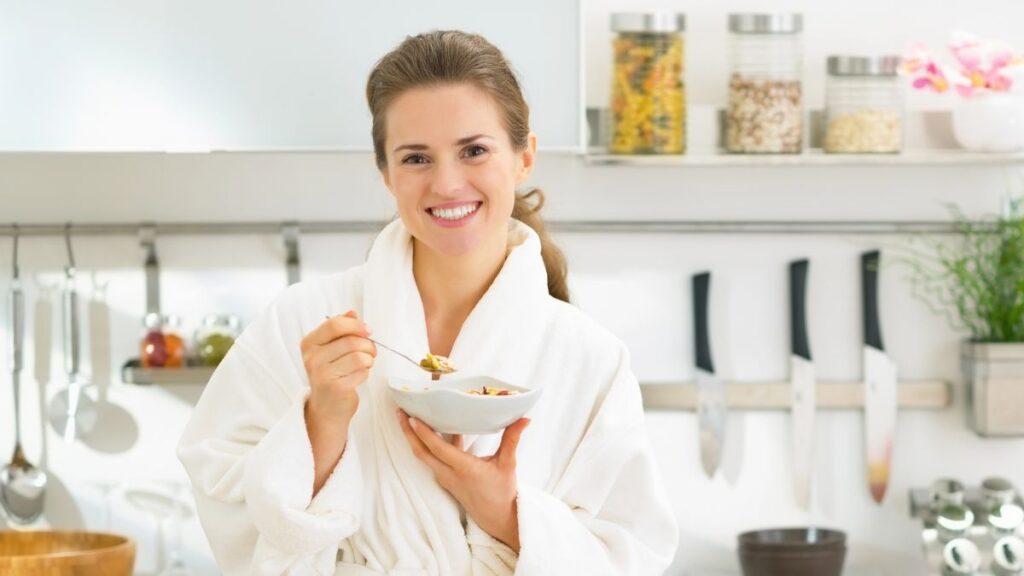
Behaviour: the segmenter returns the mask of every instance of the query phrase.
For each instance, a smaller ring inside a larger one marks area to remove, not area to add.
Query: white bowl
[[[540,394],[539,388],[533,390],[509,384],[488,376],[456,376],[443,376],[440,380],[414,379],[393,376],[389,378],[390,393],[395,402],[408,414],[426,423],[437,432],[449,434],[486,434],[501,431],[524,415],[536,402]],[[480,389],[484,386],[505,388],[520,393],[504,396],[491,396],[473,395],[466,391],[473,389]]]

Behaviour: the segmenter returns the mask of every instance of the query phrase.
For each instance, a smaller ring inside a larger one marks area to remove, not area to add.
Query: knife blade
[[[711,275],[709,271],[692,276],[695,346],[695,358],[700,455],[702,468],[709,478],[713,477],[720,464],[725,435],[725,417],[726,413],[724,387],[715,375],[711,352],[708,319],[708,306]]]
[[[805,259],[791,262],[789,270],[791,345],[790,370],[792,397],[791,402],[792,418],[791,435],[794,466],[795,494],[798,505],[805,509],[810,508],[813,477],[816,394],[815,371],[811,356],[806,317],[806,296],[809,261]]]
[[[878,291],[880,251],[870,251],[861,255],[864,337],[865,419],[866,451],[869,487],[874,501],[880,504],[885,496],[889,479],[897,412],[897,392],[896,367],[885,352],[881,336]]]

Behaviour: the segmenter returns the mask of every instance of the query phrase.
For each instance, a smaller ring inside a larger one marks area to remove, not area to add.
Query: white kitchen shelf
[[[592,148],[583,156],[588,165],[655,167],[688,166],[915,166],[951,166],[1024,164],[1024,153],[984,153],[955,149],[908,150],[898,154],[828,154],[819,149],[811,149],[798,154],[736,154],[708,152],[676,155],[623,155],[609,154],[606,149]]]
[[[792,386],[789,382],[736,382],[724,383],[726,408],[741,410],[787,410],[791,408]],[[898,407],[904,409],[940,410],[951,406],[951,388],[948,382],[936,380],[923,381],[907,381],[898,383]],[[696,384],[688,383],[642,383],[641,387],[645,409],[656,410],[695,410],[697,406]],[[822,409],[862,409],[864,405],[864,382],[838,382],[818,381],[816,388],[817,408]]]

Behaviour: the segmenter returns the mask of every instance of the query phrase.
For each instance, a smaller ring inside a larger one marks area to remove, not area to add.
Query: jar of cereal
[[[684,59],[683,32],[685,28],[685,15],[670,13],[616,13],[611,15],[611,30],[617,34],[613,42],[614,59],[611,98],[611,133],[609,147],[610,152],[620,154],[682,154],[685,150],[685,97],[683,77]]]
[[[824,150],[830,153],[899,153],[903,145],[904,92],[898,73],[900,58],[896,56],[870,57],[844,56],[832,56],[827,59],[827,73]]]
[[[730,38],[730,69],[725,141],[726,151],[734,153],[801,153],[803,145],[802,67],[802,14],[781,14],[731,14],[728,19]]]

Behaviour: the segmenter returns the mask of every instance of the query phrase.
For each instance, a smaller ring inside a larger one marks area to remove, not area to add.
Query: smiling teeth
[[[436,217],[447,220],[458,220],[476,211],[479,205],[476,202],[451,209],[430,209],[431,214]]]

